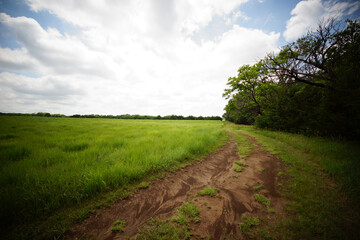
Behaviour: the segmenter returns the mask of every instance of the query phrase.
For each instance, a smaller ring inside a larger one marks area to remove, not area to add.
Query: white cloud
[[[226,23],[227,25],[234,24],[237,20],[238,19],[240,18],[246,21],[250,20],[250,18],[244,14],[244,13],[240,11],[236,11],[236,13],[235,11],[231,17],[227,17],[226,19]]]
[[[284,35],[286,41],[291,41],[296,39],[307,33],[310,29],[315,29],[321,21],[325,21],[332,18],[338,19],[342,17],[350,14],[354,12],[360,8],[360,2],[348,3],[350,2],[340,2],[336,0],[323,1],[319,0],[304,0],[299,2],[296,6],[291,12],[292,17],[287,21],[286,29],[283,35]]]
[[[15,49],[13,50],[9,48],[0,48],[0,69],[12,70],[16,70],[15,71],[19,69],[26,70],[34,68],[38,63],[35,59],[31,58],[28,53],[26,48]]]
[[[103,53],[94,51],[90,49],[76,37],[67,35],[62,35],[58,30],[51,28],[44,30],[34,19],[25,17],[18,17],[14,18],[6,14],[2,13],[0,15],[0,21],[6,26],[12,30],[16,36],[18,42],[23,47],[21,51],[23,60],[30,59],[38,61],[42,66],[34,70],[43,73],[72,74],[73,72],[90,74],[99,74],[105,76],[111,74],[111,70],[105,64],[111,64]],[[13,55],[20,52],[16,50],[11,53]],[[102,65],[100,69],[99,64]]]
[[[239,17],[238,8],[244,1],[167,1],[163,0],[147,1],[67,1],[52,1],[28,0],[29,4],[34,11],[49,11],[65,21],[77,26],[78,32],[72,35],[64,34],[53,28],[43,29],[34,19],[25,17],[12,17],[6,14],[0,14],[0,21],[14,33],[21,49],[0,49],[0,70],[6,71],[0,74],[1,95],[0,100],[0,111],[23,112],[45,111],[55,113],[73,114],[78,113],[120,114],[124,113],[162,115],[173,114],[190,115],[221,115],[225,104],[222,94],[227,78],[236,74],[237,68],[242,64],[253,63],[267,53],[276,49],[279,33],[268,33],[255,29],[249,29],[234,25],[227,31],[212,40],[202,40],[200,45],[192,41],[193,34],[210,23],[215,16],[224,18],[231,16]],[[27,77],[22,75],[24,70],[30,70],[40,77]]]

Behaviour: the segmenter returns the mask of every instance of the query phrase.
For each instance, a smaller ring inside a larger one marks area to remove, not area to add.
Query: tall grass
[[[65,207],[80,203],[85,200],[104,192],[136,182],[151,174],[166,169],[171,169],[182,162],[199,157],[212,151],[226,137],[220,121],[173,121],[141,120],[89,119],[18,117],[0,116],[0,210],[0,223],[4,227],[39,217]]]

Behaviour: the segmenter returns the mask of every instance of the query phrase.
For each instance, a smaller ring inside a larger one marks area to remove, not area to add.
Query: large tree
[[[229,88],[225,90],[224,96],[231,99],[226,107],[225,118],[230,116],[234,119],[246,119],[250,115],[258,126],[297,132],[335,136],[345,136],[360,139],[360,23],[355,21],[347,21],[345,28],[340,31],[340,24],[330,21],[319,26],[315,32],[311,32],[296,41],[285,46],[276,54],[270,54],[263,60],[252,66],[246,65],[239,68],[237,76],[227,79]]]
[[[260,102],[261,95],[259,85],[266,83],[267,74],[267,70],[263,67],[263,63],[261,60],[260,62],[251,66],[249,65],[245,65],[239,68],[237,76],[229,78],[227,84],[230,88],[225,89],[225,93],[222,95],[226,98],[233,98],[231,105],[228,106],[228,110],[229,109],[237,108],[239,111],[253,115],[252,118],[261,113],[262,109]],[[249,116],[244,116],[245,118],[249,118]]]

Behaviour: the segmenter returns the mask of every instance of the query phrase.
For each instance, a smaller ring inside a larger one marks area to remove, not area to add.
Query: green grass
[[[93,204],[87,202],[104,194],[108,194],[120,188],[125,193],[130,186],[138,184],[150,177],[167,170],[171,171],[192,160],[205,155],[216,149],[227,138],[220,121],[177,121],[94,119],[53,118],[0,116],[0,206],[7,206],[0,209],[1,236],[4,232],[16,228],[20,224],[30,232],[28,237],[24,236],[20,238],[35,238],[34,233],[41,231],[35,227],[29,227],[25,224],[40,221],[36,226],[42,226],[41,222],[54,215],[65,216],[66,209],[79,208],[86,203],[89,208]],[[50,230],[48,238],[60,236],[70,224],[54,220],[57,231]],[[15,236],[20,231],[14,231]],[[53,217],[58,219],[63,217]]]
[[[177,224],[173,224],[168,220],[161,220],[157,218],[152,219],[145,224],[139,231],[138,235],[136,237],[137,240],[147,240],[151,239],[156,240],[161,239],[165,240],[172,239],[189,239],[193,235],[190,231],[190,222],[199,223],[200,221],[199,215],[200,213],[199,209],[191,202],[185,202],[178,210],[177,215],[171,219],[172,222]]]
[[[180,209],[181,212],[191,219],[194,223],[198,223],[200,220],[199,216],[200,212],[198,208],[191,202],[185,202]]]
[[[234,167],[234,171],[238,172],[242,172],[243,171],[243,167],[237,165]]]
[[[262,173],[267,169],[265,168],[261,168],[259,171]]]
[[[216,193],[220,191],[219,190],[215,188],[206,187],[204,188],[200,191],[197,193],[202,196],[207,195],[213,197],[211,196],[215,196]]]
[[[249,165],[245,163],[240,161],[235,161],[235,162],[237,165],[245,167]]]
[[[259,185],[254,187],[253,189],[256,191],[258,191],[264,188],[262,184]]]
[[[252,236],[251,233],[252,228],[260,224],[260,219],[255,217],[247,216],[246,217],[243,213],[242,218],[242,222],[239,223],[239,226],[245,236],[250,237]]]
[[[268,207],[266,208],[270,207],[270,200],[264,196],[259,194],[254,194],[254,200],[260,203],[266,207]]]
[[[240,133],[240,131],[235,131],[235,125],[228,122],[226,122],[225,125],[225,129],[232,134],[235,138],[238,144],[238,148],[237,149],[242,159],[245,159],[253,152],[254,148],[253,144],[251,143],[247,137]]]
[[[168,220],[161,220],[157,218],[154,218],[147,222],[144,227],[142,227],[139,231],[138,235],[136,236],[136,240],[168,240],[170,239],[175,240],[179,240],[188,239],[191,237],[191,233],[189,232],[187,227],[180,227],[177,225],[175,226],[171,224]]]
[[[262,228],[275,239],[357,239],[360,226],[359,218],[360,178],[360,148],[358,143],[311,137],[281,132],[261,130],[246,126],[235,126],[234,128],[253,137],[262,145],[263,149],[279,156],[285,164],[285,171],[279,175],[286,173],[286,181],[282,183],[281,194],[288,199],[286,209],[288,216],[278,221],[272,221]]]
[[[180,225],[186,226],[190,223],[189,222],[185,214],[181,211],[179,211],[177,215],[178,216],[173,217],[171,220],[176,223]]]
[[[120,233],[124,231],[124,228],[126,224],[126,221],[124,220],[116,220],[113,224],[111,231],[114,232],[120,232]]]
[[[138,188],[143,189],[145,189],[149,187],[149,183],[147,182],[141,182],[138,186]]]

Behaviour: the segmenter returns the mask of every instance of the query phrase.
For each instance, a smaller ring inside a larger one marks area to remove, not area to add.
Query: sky
[[[227,100],[222,97],[228,78],[235,76],[239,67],[245,64],[254,64],[268,53],[278,51],[280,47],[295,40],[317,26],[319,22],[331,18],[340,20],[349,19],[360,19],[360,1],[320,0],[176,0],[0,0],[0,112],[34,113],[39,112],[59,113],[68,115],[77,114],[100,114],[104,115],[137,114],[146,115],[221,116]]]

